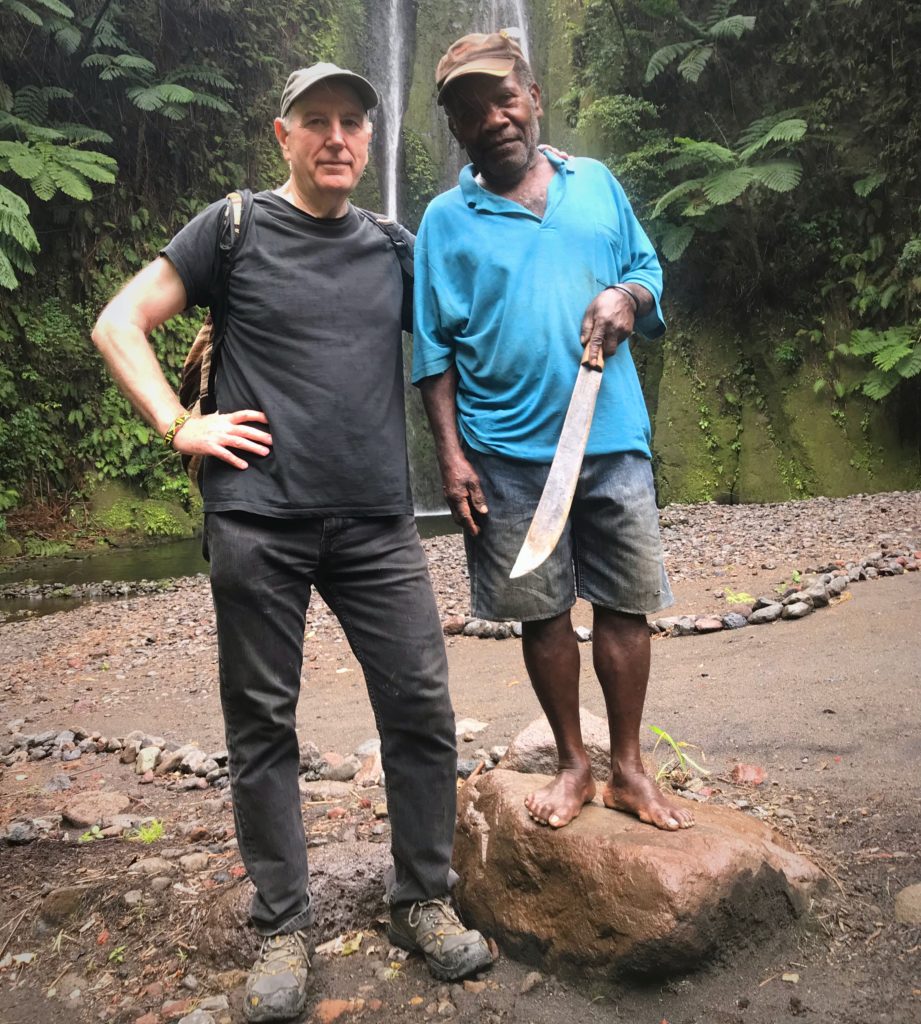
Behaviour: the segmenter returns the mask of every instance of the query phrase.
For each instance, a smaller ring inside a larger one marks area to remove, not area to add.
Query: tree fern
[[[802,167],[796,160],[774,160],[752,165],[751,169],[756,179],[766,187],[773,191],[782,193],[793,190],[800,182],[802,178]]]
[[[754,16],[734,15],[719,20],[708,27],[708,35],[714,39],[739,39],[745,32],[753,30],[756,20]]]
[[[698,45],[693,48],[679,64],[677,70],[682,77],[689,82],[696,83],[713,53],[714,47],[710,45]]]
[[[768,147],[773,143],[791,143],[800,141],[806,134],[808,127],[807,122],[802,118],[784,118],[767,124],[764,131],[752,139],[751,125],[746,133],[746,137],[751,140],[746,143],[739,139],[744,147],[739,154],[742,160],[747,160],[756,153]],[[763,125],[770,119],[761,118],[759,122]]]
[[[696,41],[690,41],[670,44],[657,50],[650,59],[645,74],[645,82],[649,83],[659,74],[667,68],[671,63],[687,54],[697,45]]]

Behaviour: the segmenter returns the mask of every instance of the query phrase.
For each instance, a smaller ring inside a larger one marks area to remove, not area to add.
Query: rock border
[[[854,583],[899,575],[921,570],[921,551],[883,549],[858,562],[834,562],[819,568],[808,568],[803,571],[801,580],[780,594],[760,596],[751,604],[740,604],[728,612],[695,614],[659,618],[649,621],[650,634],[666,637],[699,635],[738,629],[751,625],[763,625],[780,620],[792,621],[806,617],[816,610],[841,600],[843,593]],[[521,636],[521,622],[495,622],[466,616],[450,616],[442,622],[444,635],[501,640]],[[592,630],[578,625],[575,631],[580,642],[591,641]]]

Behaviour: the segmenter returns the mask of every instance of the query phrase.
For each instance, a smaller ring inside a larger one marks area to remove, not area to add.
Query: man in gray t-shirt
[[[480,933],[464,929],[449,903],[455,806],[456,746],[441,625],[413,515],[408,483],[401,360],[402,275],[392,242],[380,228],[348,202],[366,165],[376,91],[364,78],[326,63],[292,72],[284,91],[275,133],[292,173],[281,188],[257,194],[246,206],[226,285],[220,245],[225,203],[216,203],[190,222],[104,309],[92,336],[125,394],[171,448],[204,458],[205,528],[218,633],[221,691],[238,844],[255,891],[251,920],[265,939],[246,986],[244,1013],[251,1022],[297,1017],[306,1006],[309,970],[307,929],[311,919],[306,850],[298,784],[299,751],[295,727],[307,606],[314,586],[337,615],[364,673],[379,732],[391,823],[394,867],[389,888],[391,942],[423,953],[433,975],[453,981],[489,966],[492,957]],[[166,381],[147,339],[151,331],[190,305],[221,303],[226,286],[226,323],[214,380],[218,412],[190,417]]]

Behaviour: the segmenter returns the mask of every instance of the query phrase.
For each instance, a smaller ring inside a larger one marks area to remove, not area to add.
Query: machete
[[[526,538],[508,578],[515,579],[531,572],[542,564],[554,549],[566,524],[576,488],[602,378],[604,359],[599,345],[594,362],[590,353],[591,345],[586,345],[557,447],[541,497]]]

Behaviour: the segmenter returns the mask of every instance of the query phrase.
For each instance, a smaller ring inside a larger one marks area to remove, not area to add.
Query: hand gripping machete
[[[516,579],[538,568],[553,551],[565,526],[574,497],[602,378],[604,360],[600,345],[593,360],[591,353],[592,345],[586,345],[558,444],[540,500],[525,540],[510,574],[510,579]]]

